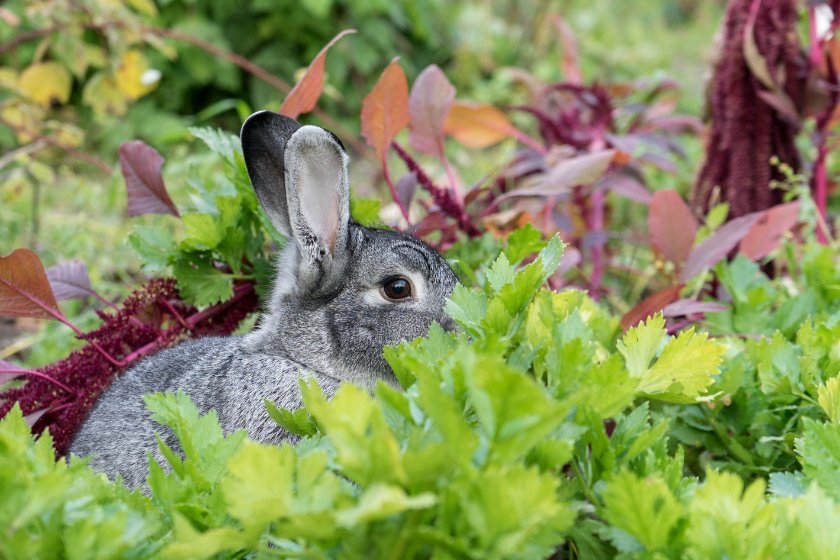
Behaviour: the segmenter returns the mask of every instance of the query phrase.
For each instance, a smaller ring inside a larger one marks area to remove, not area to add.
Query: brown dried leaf
[[[23,317],[47,319],[55,319],[55,314],[59,314],[56,301],[42,263],[35,253],[27,249],[18,249],[6,257],[0,257],[0,315],[12,317]]]
[[[180,218],[179,212],[169,196],[161,174],[161,168],[165,160],[157,151],[140,140],[122,143],[119,149],[119,157],[121,169],[126,182],[128,197],[128,215],[132,217],[151,213],[162,214],[169,214]]]

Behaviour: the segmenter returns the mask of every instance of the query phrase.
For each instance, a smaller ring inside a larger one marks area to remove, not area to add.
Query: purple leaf
[[[419,182],[416,172],[410,171],[400,178],[395,187],[396,192],[400,202],[404,208],[408,209],[412,200]]]
[[[18,377],[22,375],[22,372],[17,372],[13,371],[22,369],[13,364],[3,360],[0,360],[0,386],[1,386],[9,381]],[[12,371],[3,371],[5,370],[14,370]]]
[[[734,219],[720,227],[712,236],[702,242],[691,250],[682,273],[682,281],[687,281],[705,269],[714,266],[728,254],[747,234],[765,212],[759,212],[750,214]]]
[[[45,407],[25,416],[24,419],[26,423],[27,427],[32,427],[43,415],[49,411],[51,407]]]
[[[524,188],[508,193],[497,198],[497,203],[510,197],[523,196],[555,196],[567,192],[576,186],[589,186],[601,179],[616,155],[616,150],[610,149],[569,158],[561,161],[549,169],[543,181],[535,187]]]
[[[611,174],[599,183],[599,187],[609,190],[632,201],[650,206],[653,196],[647,188],[647,187],[636,180],[623,174]]]
[[[84,263],[76,259],[61,263],[47,269],[46,274],[52,288],[54,294],[57,301],[86,298],[95,294],[92,288],[88,272]]]
[[[677,166],[669,159],[663,155],[652,152],[646,152],[637,158],[637,161],[651,165],[658,168],[667,173],[676,174],[679,170]]]
[[[161,168],[165,160],[157,151],[140,140],[122,143],[119,149],[119,157],[121,169],[126,182],[128,198],[128,215],[132,217],[151,213],[162,214],[169,214],[177,217],[181,217],[165,187],[161,173]]]
[[[409,110],[411,117],[409,124],[409,143],[412,148],[422,153],[444,159],[444,126],[451,109],[456,90],[437,65],[431,65],[420,73],[413,85],[409,99]]]
[[[577,248],[570,246],[564,249],[559,265],[554,273],[562,277],[576,266],[579,265],[582,260],[582,254]]]
[[[688,298],[683,298],[664,307],[663,314],[665,318],[681,316],[686,316],[698,313],[713,313],[727,310],[729,307],[716,302],[701,302]]]

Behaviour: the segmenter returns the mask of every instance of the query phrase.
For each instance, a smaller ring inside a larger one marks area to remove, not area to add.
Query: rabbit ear
[[[261,111],[250,116],[243,125],[240,133],[244,158],[248,174],[258,199],[270,220],[280,233],[288,238],[292,233],[287,203],[286,186],[286,170],[284,156],[287,144],[292,135],[302,126],[293,119],[270,111]]]
[[[335,135],[319,127],[306,125],[293,133],[287,144],[284,156],[286,173],[286,195],[292,235],[296,238],[302,254],[312,263],[319,261],[326,265],[345,250],[348,224],[350,218],[349,203],[349,192],[348,157],[341,143]]]

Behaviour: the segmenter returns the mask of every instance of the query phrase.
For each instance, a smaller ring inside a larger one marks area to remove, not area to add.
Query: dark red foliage
[[[125,368],[117,368],[89,345],[71,353],[66,359],[37,370],[73,389],[77,394],[69,394],[48,380],[30,375],[24,386],[4,391],[0,412],[2,418],[18,401],[25,415],[47,408],[52,409],[38,419],[33,428],[38,433],[49,427],[58,456],[63,454],[80,424],[85,418],[98,397],[114,378],[145,356],[187,339],[213,335],[229,335],[245,316],[257,309],[257,298],[251,284],[238,286],[233,300],[199,313],[191,307],[179,302],[174,279],[154,279],[125,299],[117,314],[99,313],[104,325],[84,335],[85,340],[94,341],[115,358],[127,360],[128,364]],[[192,329],[188,331],[162,303],[167,300]],[[140,317],[141,321],[132,321],[131,317]]]
[[[786,120],[757,94],[766,89],[750,70],[744,55],[744,32],[754,0],[731,0],[725,17],[720,55],[711,85],[708,105],[711,127],[706,146],[706,159],[694,186],[691,203],[694,213],[701,216],[708,212],[715,187],[721,188],[717,201],[730,203],[729,219],[733,219],[752,212],[764,210],[782,202],[783,191],[768,187],[771,180],[782,180],[783,176],[770,163],[771,156],[776,156],[795,170],[801,165],[794,141],[798,126]],[[804,79],[808,72],[795,34],[799,16],[796,0],[765,0],[759,4],[754,29],[755,43],[773,78],[798,108],[802,104]]]
[[[460,229],[472,237],[480,235],[479,231],[466,214],[463,206],[457,202],[450,192],[435,185],[409,153],[395,142],[392,145],[396,152],[405,163],[409,170],[416,173],[418,182],[426,191],[430,193],[434,202],[439,208],[442,213],[456,220]]]
[[[596,83],[590,86],[565,83],[555,83],[547,86],[540,98],[540,106],[517,106],[510,109],[528,112],[537,118],[539,125],[539,132],[547,146],[562,144],[571,146],[578,150],[587,150],[594,140],[601,138],[604,133],[612,128],[613,120],[613,107],[610,95],[603,87]]]

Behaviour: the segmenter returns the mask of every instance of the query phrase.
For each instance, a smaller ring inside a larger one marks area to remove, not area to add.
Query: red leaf
[[[46,273],[53,291],[56,300],[60,301],[85,298],[95,294],[91,286],[89,275],[84,262],[74,259],[75,260],[60,263],[47,269]]]
[[[654,194],[651,203],[648,222],[651,241],[652,245],[657,249],[670,261],[679,267],[685,262],[692,248],[696,235],[697,225],[688,207],[679,194],[672,190],[660,190]]]
[[[563,51],[563,55],[561,61],[561,70],[567,81],[573,84],[582,84],[582,77],[580,69],[577,42],[574,33],[569,25],[563,18],[556,14],[550,16],[560,35]]]
[[[796,201],[790,203],[776,206],[770,209],[757,221],[743,238],[740,244],[740,252],[752,260],[758,260],[766,256],[779,245],[784,234],[792,228],[798,221],[800,202]]]
[[[679,293],[685,284],[680,285],[667,288],[648,297],[634,307],[623,316],[620,322],[621,326],[626,330],[637,325],[641,321],[642,321],[664,309],[664,307],[678,299]]]
[[[374,148],[377,158],[384,161],[393,139],[411,120],[409,111],[408,88],[407,82],[404,72],[398,63],[398,56],[389,65],[382,74],[370,94],[364,99],[361,117],[362,133],[369,145]]]
[[[669,317],[686,316],[698,313],[710,313],[724,311],[730,308],[725,305],[712,301],[700,302],[689,298],[685,298],[666,305],[663,310],[663,317]]]
[[[315,106],[322,92],[323,85],[325,57],[328,51],[342,36],[357,32],[351,29],[340,32],[322,49],[309,66],[305,73],[285,99],[278,112],[295,119],[301,114],[310,112]]]
[[[681,278],[683,282],[687,281],[704,269],[713,267],[729,253],[742,239],[762,216],[764,212],[757,212],[734,219],[720,227],[713,235],[692,249],[686,261]]]
[[[418,76],[413,85],[409,99],[409,107],[411,119],[409,126],[409,145],[419,152],[443,159],[444,155],[444,126],[450,111],[456,90],[437,65],[430,65]]]
[[[0,315],[12,317],[21,317],[51,319],[55,318],[54,314],[59,314],[56,301],[42,263],[35,253],[27,249],[18,249],[6,257],[0,257]]]
[[[165,187],[161,173],[161,168],[165,160],[157,151],[140,140],[122,143],[119,149],[119,157],[121,169],[126,182],[128,197],[128,215],[132,217],[150,213],[167,214],[180,217],[179,212],[170,198]]]

